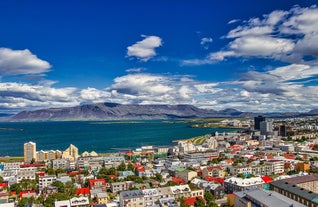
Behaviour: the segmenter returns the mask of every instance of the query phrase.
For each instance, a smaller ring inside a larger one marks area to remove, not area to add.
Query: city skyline
[[[142,104],[189,104],[199,107],[220,110],[227,108],[234,108],[241,111],[268,112],[306,112],[312,109],[318,109],[317,85],[318,65],[318,10],[316,1],[274,1],[258,2],[247,0],[237,2],[227,1],[217,2],[205,0],[169,1],[134,1],[121,0],[116,2],[92,1],[64,1],[46,2],[33,0],[27,1],[1,1],[0,26],[0,113],[17,113],[24,110],[32,110],[54,107],[66,107],[89,103],[108,102]]]

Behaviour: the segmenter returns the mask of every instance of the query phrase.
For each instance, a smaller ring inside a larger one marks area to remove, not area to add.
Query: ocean
[[[0,156],[23,156],[23,144],[30,141],[35,142],[37,151],[44,150],[65,150],[71,144],[75,145],[79,149],[79,153],[86,151],[90,152],[94,151],[98,153],[107,153],[119,151],[122,149],[134,149],[143,146],[151,145],[156,146],[167,146],[174,145],[173,140],[185,139],[197,136],[219,132],[224,132],[233,131],[233,129],[209,128],[190,128],[190,123],[182,122],[170,122],[158,120],[154,121],[115,121],[99,122],[89,121],[67,122],[12,122],[0,123]]]

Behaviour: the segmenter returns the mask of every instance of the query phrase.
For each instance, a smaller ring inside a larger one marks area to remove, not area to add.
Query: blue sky
[[[318,108],[318,60],[318,10],[316,1],[292,1],[278,0],[258,1],[252,0],[230,1],[191,0],[131,1],[127,0],[109,1],[92,0],[88,1],[30,1],[6,0],[0,2],[0,113],[16,113],[21,111],[52,107],[65,107],[94,102],[108,102],[146,104],[190,104],[200,107],[218,110],[232,108],[243,111],[260,112],[307,111]]]

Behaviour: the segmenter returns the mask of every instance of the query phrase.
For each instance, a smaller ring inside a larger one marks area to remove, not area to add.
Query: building
[[[224,183],[225,193],[230,194],[237,191],[242,191],[253,188],[263,188],[266,183],[264,181],[261,177],[255,177],[243,179],[244,178],[233,177],[229,177],[231,178],[226,179]]]
[[[68,159],[74,161],[76,161],[79,156],[78,152],[78,148],[71,144],[70,145],[67,149],[62,152],[62,158],[64,159]]]
[[[40,191],[41,190],[45,188],[45,187],[49,187],[55,180],[56,182],[56,176],[48,175],[50,176],[39,176],[39,178],[37,179],[39,179],[38,183]]]
[[[260,122],[260,134],[263,135],[272,135],[273,133],[273,124],[271,120],[267,120],[267,119],[265,120]]]
[[[259,189],[255,188],[244,191],[238,192],[234,192],[235,197],[234,198],[234,206],[237,207],[249,207],[253,206],[272,207],[304,207],[306,206],[302,204],[279,194],[273,191],[266,191]]]
[[[190,170],[183,168],[177,168],[175,171],[175,177],[178,177],[182,179],[187,182],[192,180],[193,178],[197,177],[198,173],[195,171]]]
[[[202,177],[205,178],[208,176],[211,176],[215,178],[222,177],[224,176],[222,176],[223,174],[223,168],[220,166],[209,166],[203,169],[202,170]]]
[[[260,130],[260,124],[261,122],[266,120],[266,118],[262,116],[257,116],[259,117],[254,117],[254,129],[256,130]]]
[[[310,190],[308,190],[302,187],[296,186],[298,185],[285,181],[287,180],[278,180],[271,183],[270,184],[270,189],[293,200],[298,202],[306,206],[311,207],[318,207],[318,194]]]
[[[30,142],[24,144],[24,162],[27,162],[36,161],[36,143],[30,141]]]
[[[98,156],[86,156],[84,157],[79,157],[77,160],[77,168],[80,168],[92,170],[96,170],[102,168],[104,162],[102,157]]]
[[[137,207],[154,206],[160,197],[157,189],[147,189],[143,190],[138,190],[124,191],[120,193],[120,207],[126,206]]]
[[[52,160],[52,168],[55,169],[66,169],[70,168],[70,161],[66,159],[55,159],[57,160]]]
[[[286,125],[280,125],[279,128],[279,136],[284,137],[288,136],[287,135],[287,129]]]
[[[128,190],[133,186],[135,182],[133,181],[126,181],[122,182],[116,182],[110,183],[110,188],[111,192],[115,193],[123,191],[127,191]]]

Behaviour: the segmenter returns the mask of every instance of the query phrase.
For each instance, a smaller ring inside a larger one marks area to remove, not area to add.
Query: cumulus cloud
[[[47,72],[48,72],[51,67],[51,65],[46,61],[40,59],[35,55],[31,53],[28,49],[22,50],[13,50],[9,48],[0,48],[0,75],[18,75],[39,74]]]
[[[303,8],[296,6],[288,11],[277,10],[259,17],[252,18],[245,21],[240,21],[240,25],[230,31],[223,37],[229,41],[221,50],[210,53],[203,59],[184,60],[184,64],[188,63],[192,65],[212,64],[219,61],[224,61],[231,57],[236,58],[240,57],[249,58],[260,58],[271,59],[287,63],[300,64],[309,63],[317,64],[318,60],[318,8],[315,6]],[[233,20],[228,23],[234,23],[239,21]]]
[[[158,47],[162,46],[162,40],[160,37],[156,36],[145,36],[143,35],[141,36],[145,38],[143,40],[139,41],[131,46],[127,47],[127,56],[130,57],[135,57],[142,61],[147,61],[156,55],[156,53],[155,49]]]

